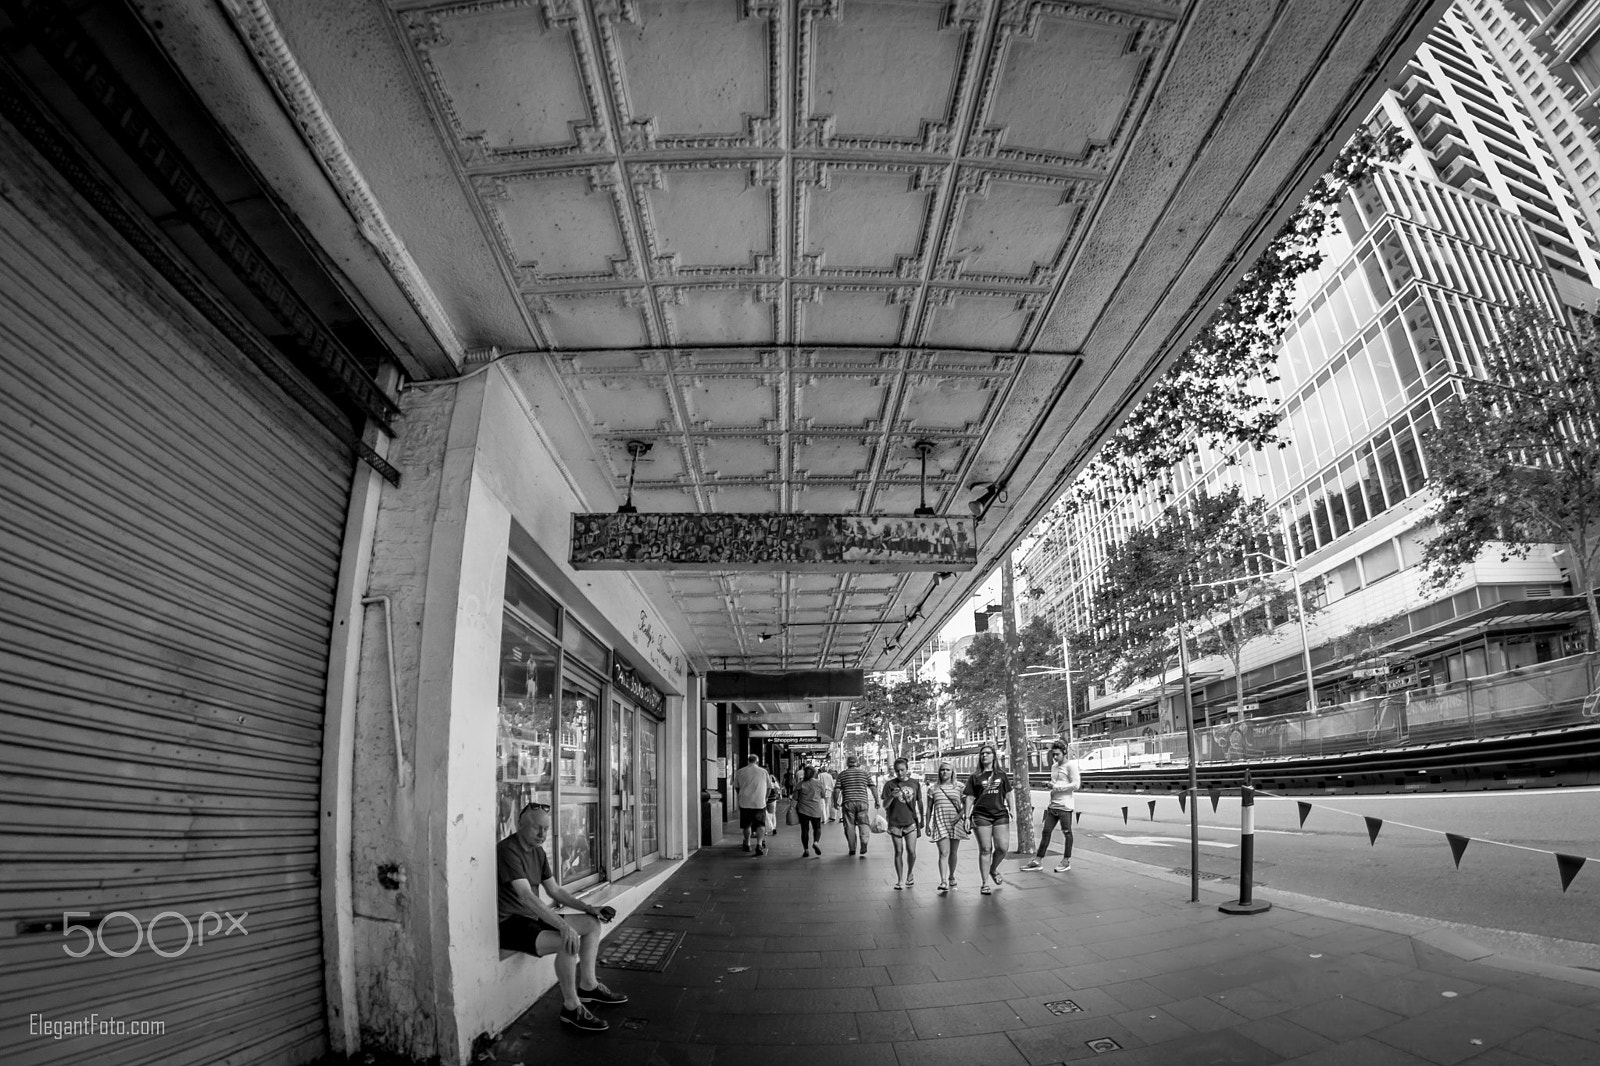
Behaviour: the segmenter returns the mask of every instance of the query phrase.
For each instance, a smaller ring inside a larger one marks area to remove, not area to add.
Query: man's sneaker
[[[560,1021],[564,1024],[586,1031],[599,1032],[609,1029],[609,1023],[593,1014],[589,1009],[581,1004],[577,1007],[571,1009],[563,1007],[560,1013]]]
[[[586,990],[580,987],[578,991],[578,998],[583,1003],[591,1003],[604,1006],[612,1006],[626,1004],[630,998],[625,994],[611,990],[603,983],[597,983],[595,988]]]
[[[750,842],[746,841],[742,843],[742,851],[746,852],[750,852],[751,848],[749,843]]]
[[[1021,868],[1025,871],[1037,871],[1042,870],[1042,865],[1041,860],[1034,858]]]
[[[1054,868],[1054,873],[1060,873],[1070,871],[1072,867],[1071,860],[1063,860],[1063,862]]]

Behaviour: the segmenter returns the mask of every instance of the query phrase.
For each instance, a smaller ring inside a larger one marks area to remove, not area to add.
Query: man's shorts
[[[753,808],[747,808],[739,807],[739,813],[741,830],[745,830],[765,827],[767,811],[765,807]]]
[[[499,945],[502,950],[518,951],[537,957],[541,955],[537,943],[539,934],[546,931],[557,932],[553,927],[537,919],[529,917],[512,915],[502,919],[499,924]]]
[[[989,814],[975,809],[971,815],[971,823],[974,827],[983,826],[1008,825],[1011,820],[1009,813]]]
[[[842,821],[858,825],[870,825],[871,819],[868,803],[846,801],[841,804]]]

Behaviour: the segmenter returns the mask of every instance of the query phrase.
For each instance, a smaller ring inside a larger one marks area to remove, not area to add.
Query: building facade
[[[1175,497],[1232,486],[1270,501],[1282,516],[1291,561],[1303,581],[1322,578],[1323,602],[1308,631],[1318,705],[1324,706],[1547,662],[1582,649],[1581,610],[1551,547],[1506,562],[1488,551],[1447,590],[1429,590],[1418,565],[1426,538],[1428,469],[1420,439],[1434,427],[1440,403],[1483,370],[1483,356],[1495,337],[1494,310],[1526,300],[1554,313],[1566,306],[1592,308],[1597,296],[1592,101],[1548,53],[1532,46],[1527,12],[1480,0],[1448,10],[1372,119],[1405,132],[1412,148],[1345,198],[1320,270],[1302,279],[1276,364],[1277,380],[1263,386],[1281,411],[1285,448],[1227,453],[1205,448],[1171,475]],[[1027,593],[1019,603],[1022,622],[1043,615],[1061,632],[1084,632],[1096,579],[1109,551],[1132,530],[1154,521],[1164,504],[1146,489],[1053,521],[1016,557]],[[1240,665],[1253,715],[1303,710],[1308,682],[1295,625],[1246,646]],[[1086,734],[1124,735],[1181,729],[1181,694],[1169,679],[1154,679],[1122,692],[1101,692],[1083,723]],[[1220,656],[1196,662],[1196,717],[1225,716],[1236,695],[1233,665]],[[1375,677],[1355,668],[1345,634],[1381,620],[1390,628],[1369,643],[1395,660],[1393,676]]]

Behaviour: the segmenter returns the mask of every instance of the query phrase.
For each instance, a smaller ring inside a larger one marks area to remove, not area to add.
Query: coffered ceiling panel
[[[192,17],[228,26],[210,37],[250,51],[251,77],[232,82],[200,64],[191,77],[215,79],[228,100],[273,92],[272,107],[288,110],[317,165],[295,171],[327,175],[359,224],[328,240],[336,262],[375,254],[349,245],[389,226],[394,241],[377,252],[403,289],[450,309],[466,348],[497,349],[590,508],[612,509],[633,489],[642,511],[912,511],[924,493],[938,515],[959,515],[992,484],[977,536],[985,570],[1023,533],[1162,366],[1176,355],[1336,150],[1443,6],[1440,0],[445,0],[273,0],[265,4],[194,4]],[[957,609],[981,575],[668,574],[639,576],[702,668],[723,655],[748,668],[886,667]],[[833,626],[796,627],[759,642],[751,615],[774,626],[798,614]],[[275,171],[267,143],[243,117],[230,131]],[[924,487],[916,441],[930,444]],[[629,441],[651,445],[634,470]],[[285,179],[285,202],[309,202]]]

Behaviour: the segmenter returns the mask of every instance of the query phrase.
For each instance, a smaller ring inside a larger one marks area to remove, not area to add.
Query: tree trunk
[[[1013,566],[1010,551],[1005,553],[1002,571],[1002,614],[1003,634],[1006,651],[1005,688],[1010,756],[1014,793],[1014,807],[1016,814],[1016,850],[1018,854],[1032,854],[1035,848],[1029,775],[1028,744],[1017,681],[1017,635],[1013,609]]]

